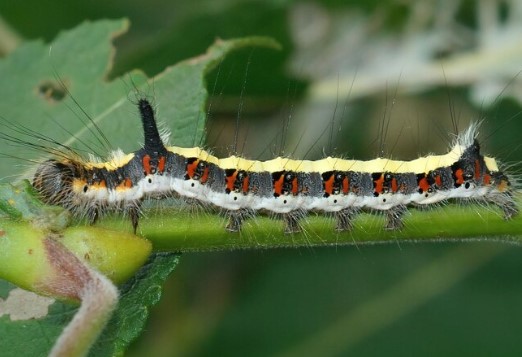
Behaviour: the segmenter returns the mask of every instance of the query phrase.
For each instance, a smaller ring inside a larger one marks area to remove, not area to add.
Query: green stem
[[[246,220],[240,233],[232,233],[225,231],[226,218],[219,214],[200,211],[195,213],[187,209],[162,209],[146,211],[145,217],[141,219],[138,232],[151,241],[155,250],[183,252],[213,250],[254,249],[286,247],[341,245],[355,245],[387,242],[420,241],[436,241],[489,240],[522,243],[522,217],[518,216],[509,221],[503,220],[500,211],[493,207],[487,207],[477,204],[460,204],[456,203],[421,211],[411,208],[404,216],[404,229],[394,231],[384,230],[384,219],[383,215],[363,213],[356,217],[353,230],[345,232],[336,232],[334,220],[325,216],[313,214],[302,220],[302,232],[297,234],[284,234],[283,221],[263,216],[259,216]],[[100,224],[108,228],[119,230],[131,230],[130,222],[118,216],[103,220]]]
[[[58,274],[56,279],[50,283],[48,289],[56,292],[57,296],[71,295],[80,299],[81,303],[80,308],[57,340],[50,353],[49,357],[66,357],[73,356],[77,357],[86,356],[110,318],[118,302],[118,292],[116,287],[109,279],[78,259],[75,255],[59,242],[52,239],[46,239],[45,245],[49,255],[52,259],[52,263]]]

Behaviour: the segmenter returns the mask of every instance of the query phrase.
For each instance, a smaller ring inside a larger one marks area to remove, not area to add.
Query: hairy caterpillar
[[[386,229],[400,229],[403,225],[401,217],[408,205],[428,205],[451,199],[476,199],[499,206],[506,220],[519,213],[513,198],[513,190],[509,179],[499,168],[496,159],[482,155],[476,137],[478,124],[473,124],[457,138],[448,154],[427,156],[410,161],[399,161],[380,158],[368,161],[351,160],[329,157],[319,160],[293,160],[281,157],[266,161],[249,160],[235,156],[219,159],[199,147],[189,148],[165,146],[158,131],[152,106],[147,99],[139,99],[138,104],[144,131],[144,145],[138,151],[128,154],[118,151],[106,162],[89,162],[65,155],[60,158],[50,159],[39,166],[34,177],[33,185],[46,203],[61,205],[78,215],[85,215],[92,224],[105,210],[123,210],[130,216],[135,232],[138,225],[140,204],[146,197],[177,195],[192,198],[228,210],[230,217],[226,230],[239,231],[244,218],[259,211],[283,215],[286,233],[299,231],[299,218],[308,211],[331,212],[337,217],[336,229],[340,231],[350,229],[355,215],[361,208],[386,212]]]

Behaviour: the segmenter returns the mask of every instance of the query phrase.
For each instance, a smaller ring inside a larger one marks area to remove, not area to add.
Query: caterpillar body
[[[229,213],[229,221],[226,228],[230,231],[240,231],[243,220],[251,214],[260,211],[283,215],[286,233],[299,231],[299,217],[310,211],[333,213],[337,219],[336,229],[340,231],[351,229],[355,214],[360,210],[378,210],[386,213],[386,229],[400,229],[403,225],[402,216],[407,206],[433,204],[451,199],[475,199],[501,207],[505,220],[513,217],[519,210],[513,198],[513,188],[509,179],[499,168],[496,159],[482,155],[476,137],[478,124],[473,124],[456,138],[451,150],[443,155],[432,155],[409,161],[399,161],[381,158],[368,161],[351,160],[329,157],[318,160],[293,160],[281,157],[266,161],[250,160],[235,156],[220,159],[199,147],[189,148],[165,146],[158,131],[153,107],[147,99],[139,99],[138,106],[144,130],[144,146],[130,155],[118,151],[106,162],[89,162],[73,157],[51,159],[39,164],[33,180],[33,186],[40,194],[44,202],[63,206],[77,216],[85,216],[92,224],[106,210],[122,210],[130,216],[135,232],[138,225],[141,202],[147,197],[176,195],[191,198],[220,207]]]

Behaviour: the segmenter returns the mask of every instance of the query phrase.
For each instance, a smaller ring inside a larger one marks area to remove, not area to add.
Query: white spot
[[[11,321],[27,320],[41,318],[48,315],[48,308],[55,300],[51,298],[40,296],[34,293],[19,288],[15,288],[9,292],[9,295],[6,300],[0,299],[0,317],[4,315],[10,315]]]

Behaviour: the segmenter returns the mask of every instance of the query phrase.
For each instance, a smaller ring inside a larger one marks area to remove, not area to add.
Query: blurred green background
[[[455,125],[464,129],[471,119],[486,119],[480,135],[485,151],[501,158],[515,175],[519,172],[522,154],[519,142],[522,56],[522,8],[517,2],[485,1],[284,1],[235,1],[231,0],[177,1],[18,1],[0,1],[0,53],[5,56],[22,41],[39,38],[50,42],[58,32],[86,20],[127,17],[131,22],[130,32],[115,40],[117,53],[110,81],[135,68],[141,68],[151,77],[177,61],[201,54],[217,38],[263,35],[274,37],[284,46],[281,52],[258,49],[243,51],[226,60],[208,79],[210,93],[207,145],[224,156],[232,151],[237,116],[240,122],[236,151],[256,159],[281,154],[303,158],[314,158],[333,153],[368,159],[380,154],[406,159],[430,152],[445,152]],[[397,242],[391,245],[312,248],[260,251],[186,254],[166,287],[162,303],[154,309],[145,334],[134,345],[128,356],[334,356],[345,355],[362,356],[447,355],[452,356],[521,355],[522,299],[521,248],[488,242],[419,244]]]

